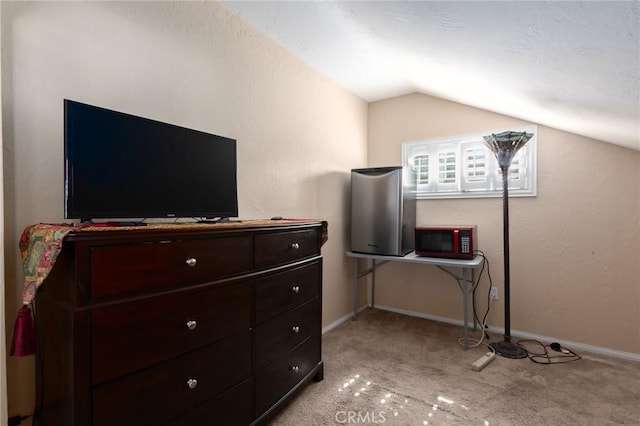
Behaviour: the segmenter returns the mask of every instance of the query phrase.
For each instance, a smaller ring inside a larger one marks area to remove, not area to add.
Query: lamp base
[[[497,354],[508,358],[517,359],[526,358],[528,355],[526,350],[517,344],[507,340],[503,340],[503,341],[491,343],[489,346],[495,350]]]

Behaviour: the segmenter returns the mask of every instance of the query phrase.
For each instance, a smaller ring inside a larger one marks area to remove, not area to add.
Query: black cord
[[[493,286],[489,260],[481,250],[476,250],[473,254],[479,254],[483,259],[483,263],[477,281],[473,285],[473,313],[477,322],[483,326],[483,332],[486,338],[490,338],[487,329],[484,325],[490,309],[491,302],[490,293]],[[536,340],[524,339],[516,342],[521,348],[525,350],[529,359],[536,363],[548,365],[553,364],[559,364],[579,361],[582,357],[570,349],[562,347],[556,343],[546,345]],[[477,313],[475,295],[485,268],[485,263],[489,282],[489,289],[487,293],[487,308],[481,322],[479,319]],[[541,352],[537,352],[530,350],[526,347],[527,343],[533,343],[541,348]]]
[[[490,265],[489,261],[485,256],[483,252],[480,252],[484,259],[485,259],[487,266],[487,273],[489,281],[489,287],[487,293],[487,309],[483,318],[483,322],[486,321],[489,312],[489,308],[491,303],[491,288],[493,287],[493,283],[492,278],[490,271]]]
[[[516,342],[519,346],[525,350],[529,359],[535,363],[548,365],[555,364],[559,364],[573,362],[580,360],[582,357],[571,350],[558,345],[559,350],[551,349],[555,344],[546,345],[536,340],[524,339]],[[541,348],[541,352],[536,352],[529,350],[526,346],[527,343],[533,343]],[[554,352],[558,352],[560,354],[554,354]]]
[[[483,333],[488,340],[490,337],[487,331],[487,327],[485,323],[490,310],[491,301],[490,296],[491,289],[493,285],[490,270],[490,264],[488,259],[485,255],[483,251],[479,250],[475,250],[473,254],[479,254],[483,259],[482,267],[478,276],[477,282],[473,286],[473,309],[476,320],[483,328]],[[478,287],[483,273],[485,269],[486,264],[487,275],[489,280],[489,287],[487,293],[487,307],[482,320],[481,322],[477,315],[476,302],[476,290]]]
[[[480,282],[482,274],[484,270],[486,258],[485,260],[483,256],[483,260],[482,267],[478,276],[477,280],[473,283],[472,288],[472,296],[473,294],[472,300],[473,314],[476,321],[476,322],[480,322],[480,321],[477,314],[476,299],[476,292]]]

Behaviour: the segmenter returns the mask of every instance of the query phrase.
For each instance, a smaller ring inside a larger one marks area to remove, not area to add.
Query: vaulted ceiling
[[[226,6],[260,31],[342,86],[369,102],[414,92],[432,95],[634,149],[640,150],[640,1],[631,1],[224,1]]]

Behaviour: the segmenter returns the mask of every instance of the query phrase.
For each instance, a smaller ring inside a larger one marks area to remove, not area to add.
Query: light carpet
[[[515,360],[498,356],[480,372],[473,371],[470,365],[487,351],[486,347],[472,348],[467,351],[457,342],[462,335],[462,327],[375,309],[367,309],[360,314],[357,321],[348,321],[323,336],[324,381],[308,384],[297,396],[270,424],[280,426],[360,424],[365,425],[477,425],[486,426],[509,425],[640,425],[640,363],[580,353],[583,358],[576,362],[550,365],[538,364],[528,359]]]

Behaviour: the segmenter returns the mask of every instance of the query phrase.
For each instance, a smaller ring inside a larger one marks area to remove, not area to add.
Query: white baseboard
[[[322,334],[325,334],[330,331],[334,329],[340,325],[353,317],[353,313],[348,313],[350,314],[344,315],[344,316],[322,328]],[[358,313],[368,308],[370,306],[366,305],[362,305],[358,310]]]
[[[558,339],[553,337],[539,335],[515,330],[511,330],[511,335],[519,338],[535,340],[542,342],[557,342],[566,347],[576,351],[581,351],[599,355],[639,362],[640,362],[640,354],[633,353],[615,350],[613,349]],[[463,327],[464,321],[412,311],[381,305],[375,305],[376,309],[388,311],[455,325]],[[322,333],[330,331],[352,317],[351,313],[344,316],[323,328]],[[488,331],[494,334],[502,335],[504,332],[504,328],[494,327],[489,326]],[[366,304],[357,311],[360,312],[368,307]],[[474,323],[469,323],[468,326],[471,330]]]

